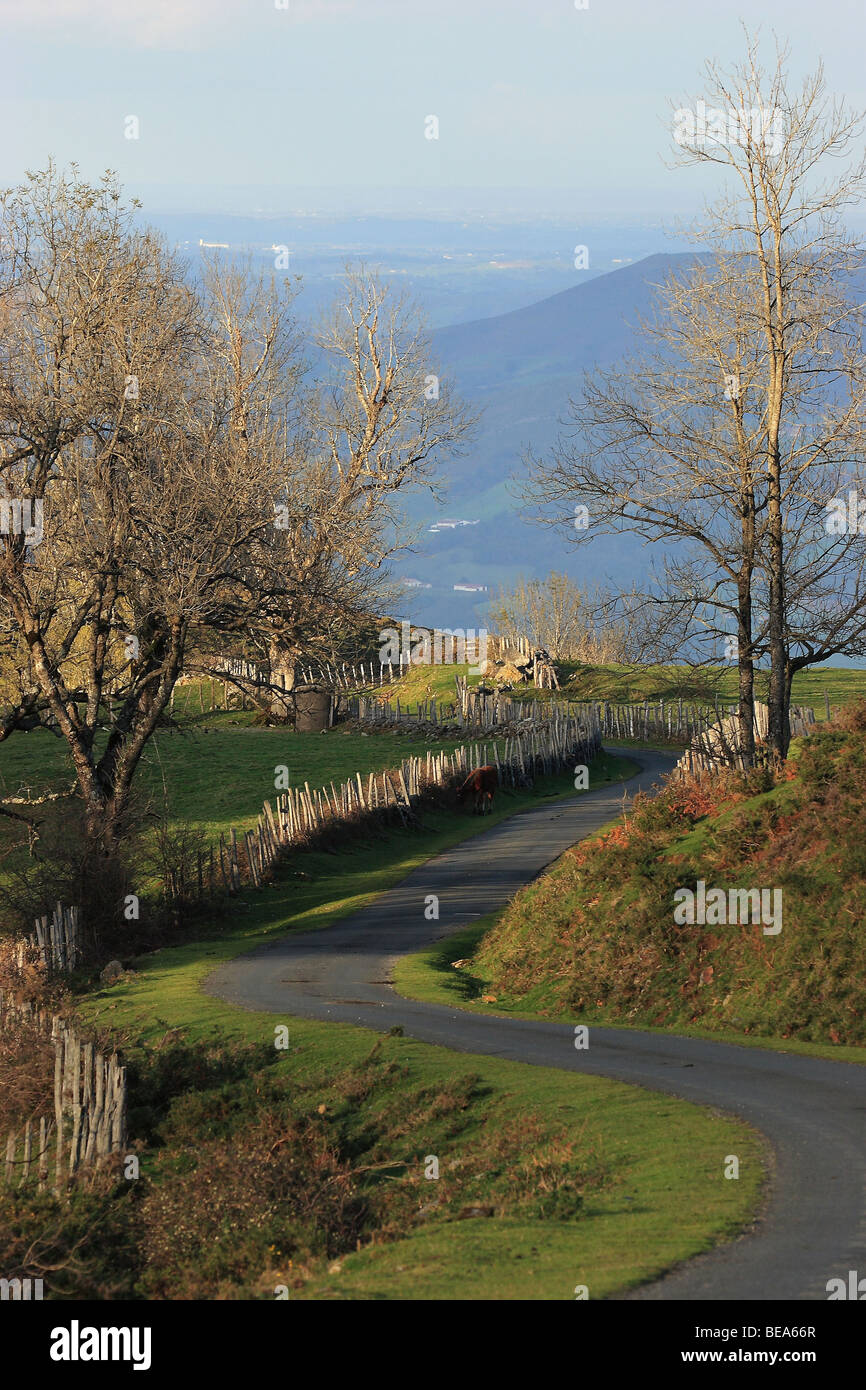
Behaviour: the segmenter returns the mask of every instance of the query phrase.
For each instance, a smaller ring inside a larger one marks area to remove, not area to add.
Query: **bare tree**
[[[292,682],[296,657],[328,647],[337,617],[342,627],[367,625],[371,613],[386,611],[396,594],[388,582],[387,561],[411,539],[399,503],[408,490],[435,484],[439,463],[462,452],[475,424],[456,392],[435,373],[429,342],[416,309],[406,298],[392,297],[384,283],[363,269],[347,271],[344,288],[316,340],[327,365],[321,377],[303,398],[301,427],[285,446],[286,469],[277,509],[280,522],[271,539],[271,573],[276,582],[266,604],[272,670],[281,669]]]
[[[563,502],[586,504],[591,521],[578,542],[607,530],[633,533],[667,552],[648,598],[666,614],[658,629],[680,653],[695,644],[717,660],[724,640],[738,663],[742,750],[752,755],[755,663],[765,654],[770,660],[770,744],[777,759],[787,754],[791,680],[795,669],[835,653],[861,653],[864,647],[863,535],[830,535],[823,524],[826,505],[842,483],[857,487],[865,470],[863,314],[852,280],[860,253],[839,226],[841,211],[863,188],[864,162],[816,183],[827,159],[846,160],[858,123],[825,95],[821,69],[796,92],[789,88],[782,51],[769,75],[761,69],[751,40],[746,60],[729,79],[708,64],[710,123],[686,129],[681,158],[728,164],[741,181],[740,195],[723,198],[698,231],[714,250],[682,275],[672,275],[660,289],[658,311],[641,329],[645,352],[618,370],[588,378],[582,399],[572,405],[574,436],[560,441],[549,460],[531,458],[528,497],[548,520],[562,515]]]
[[[866,186],[866,156],[861,151],[862,117],[828,94],[821,63],[796,89],[787,75],[788,48],[778,47],[772,68],[762,67],[756,38],[749,38],[745,60],[727,73],[712,61],[706,65],[707,96],[713,111],[725,113],[727,129],[682,142],[681,161],[719,164],[733,175],[733,188],[717,204],[704,230],[708,241],[733,243],[745,276],[752,280],[752,338],[760,357],[766,523],[761,569],[766,578],[767,645],[770,659],[769,740],[777,758],[787,755],[792,661],[799,668],[832,653],[863,651],[863,596],[859,578],[863,542],[856,536],[833,541],[819,531],[828,480],[837,469],[853,480],[862,477],[866,440],[863,335],[864,316],[851,279],[862,266],[863,248],[846,233],[841,221],[845,208],[861,200]],[[822,632],[816,588],[832,570],[840,603]]]
[[[490,621],[504,630],[527,638],[532,646],[546,650],[556,660],[575,660],[587,663],[623,662],[629,660],[629,645],[625,624],[603,617],[609,597],[597,591],[591,593],[581,588],[566,574],[553,572],[545,579],[521,579],[510,589],[502,588],[490,610]]]
[[[190,626],[221,622],[228,592],[243,593],[251,546],[272,526],[279,459],[265,447],[270,435],[264,426],[242,441],[231,372],[213,351],[211,324],[173,256],[152,233],[137,231],[110,175],[95,187],[49,168],[3,198],[2,307],[6,330],[0,356],[0,475],[8,496],[40,508],[40,541],[9,526],[0,540],[0,602],[3,632],[21,668],[0,720],[0,737],[39,724],[66,740],[93,843],[104,855],[111,855],[122,833],[134,772],[168,702],[181,667]]]
[[[349,295],[321,342],[343,369],[307,387],[291,313],[291,293],[242,265],[212,262],[198,288],[155,233],[137,230],[111,174],[95,186],[51,166],[2,198],[0,400],[0,516],[6,523],[0,536],[0,741],[21,730],[47,728],[66,742],[84,809],[89,842],[99,856],[114,856],[123,837],[135,770],[168,705],[190,641],[222,633],[297,649],[363,617],[383,591],[383,563],[400,543],[396,493],[430,478],[442,453],[459,447],[469,425],[461,407],[427,391],[430,363],[412,311],[389,308],[385,289],[368,276],[349,276]]]

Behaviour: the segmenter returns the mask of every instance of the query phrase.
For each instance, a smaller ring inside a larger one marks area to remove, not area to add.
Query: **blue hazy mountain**
[[[532,525],[520,515],[513,480],[521,475],[524,449],[542,452],[553,443],[586,370],[619,362],[634,349],[639,318],[651,313],[654,288],[674,269],[694,261],[694,252],[645,255],[661,238],[657,227],[588,226],[582,235],[563,223],[513,222],[496,218],[442,218],[308,215],[258,216],[189,212],[147,216],[188,259],[192,275],[196,274],[203,242],[268,265],[277,246],[290,248],[290,275],[301,277],[294,309],[302,325],[312,323],[339,293],[346,264],[364,262],[399,290],[406,289],[434,328],[432,370],[453,383],[482,418],[471,451],[448,467],[440,481],[441,503],[426,493],[413,496],[405,504],[418,534],[416,546],[395,565],[397,575],[414,581],[406,591],[404,613],[427,625],[476,626],[483,624],[487,603],[502,584],[562,567],[581,579],[626,583],[646,572],[648,553],[630,537],[603,537],[577,552],[552,530]],[[578,270],[573,263],[574,244],[585,237],[590,245],[590,268]]]
[[[337,295],[346,265],[363,263],[379,272],[397,291],[407,290],[433,328],[529,306],[568,287],[587,282],[619,263],[636,260],[658,246],[661,233],[654,226],[588,224],[578,231],[572,223],[548,221],[510,221],[500,216],[454,218],[365,216],[337,217],[324,214],[245,216],[219,212],[155,213],[142,213],[141,221],[156,227],[186,256],[195,275],[202,246],[226,248],[227,254],[248,256],[266,268],[274,264],[274,247],[288,248],[290,275],[301,279],[295,311],[301,320],[315,320]],[[576,243],[589,243],[590,265],[575,268]]]
[[[514,311],[441,329],[434,334],[435,356],[444,381],[451,379],[471,406],[483,412],[474,445],[446,471],[441,505],[426,498],[413,498],[409,509],[414,521],[424,528],[414,553],[401,559],[396,571],[419,582],[408,593],[406,607],[420,623],[459,626],[483,624],[485,603],[499,588],[521,576],[543,576],[555,568],[565,569],[581,581],[626,583],[645,574],[650,557],[633,536],[605,536],[576,552],[553,530],[534,525],[520,515],[513,482],[524,474],[523,454],[528,446],[540,454],[553,443],[568,413],[569,399],[578,394],[584,372],[621,362],[635,350],[640,318],[651,316],[656,288],[672,272],[695,262],[694,253],[651,256]],[[486,591],[454,590],[454,585],[485,586]],[[441,521],[478,524],[441,526]]]

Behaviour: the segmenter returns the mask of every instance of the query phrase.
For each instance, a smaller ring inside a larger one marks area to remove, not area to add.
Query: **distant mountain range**
[[[693,263],[697,256],[674,240],[671,254],[641,255],[663,237],[657,226],[587,224],[582,232],[561,222],[373,216],[256,216],[190,212],[141,215],[189,257],[191,272],[197,274],[202,243],[219,245],[268,265],[276,245],[290,248],[290,274],[301,276],[301,291],[293,307],[302,323],[313,321],[338,293],[346,263],[366,262],[399,290],[407,289],[434,328],[431,369],[452,382],[482,419],[471,451],[448,467],[440,480],[441,504],[427,493],[410,496],[405,505],[417,534],[416,546],[395,563],[396,576],[407,579],[403,616],[429,626],[476,627],[485,625],[487,609],[502,584],[563,568],[580,580],[628,582],[645,573],[651,552],[628,537],[602,537],[577,553],[549,529],[533,526],[521,517],[513,480],[522,473],[522,454],[528,446],[541,453],[553,443],[586,370],[619,362],[636,348],[635,331],[641,317],[651,313],[654,289],[673,269]],[[572,250],[583,240],[589,242],[590,267],[575,269]]]
[[[655,289],[671,271],[695,263],[695,253],[653,255],[515,311],[438,330],[434,336],[435,353],[443,379],[451,379],[471,405],[484,411],[472,450],[448,469],[441,506],[419,497],[409,505],[414,522],[424,527],[416,550],[401,561],[396,570],[432,587],[422,589],[416,584],[407,592],[407,613],[424,625],[476,626],[483,624],[487,599],[520,576],[544,576],[553,568],[565,569],[581,582],[627,581],[645,574],[650,556],[632,537],[604,537],[576,553],[549,529],[531,525],[518,514],[518,501],[508,489],[509,479],[522,475],[522,455],[527,446],[540,453],[554,442],[585,371],[621,361],[636,349],[636,332],[641,316],[651,316]],[[441,526],[443,519],[479,520],[478,526]],[[475,593],[455,586],[484,586]]]
[[[636,260],[658,245],[661,232],[654,226],[556,222],[552,221],[514,222],[499,218],[440,219],[425,217],[246,216],[223,213],[141,213],[141,222],[155,226],[188,258],[193,275],[197,272],[202,245],[247,255],[269,267],[274,263],[273,247],[289,248],[289,272],[303,282],[294,308],[301,319],[315,319],[337,294],[346,264],[364,262],[401,290],[408,289],[433,328],[529,306],[567,287],[582,284],[618,265]],[[589,264],[579,270],[574,263],[577,243],[588,243]]]
[[[588,226],[582,234],[559,223],[514,224],[503,221],[341,216],[256,217],[224,214],[177,213],[143,216],[189,257],[192,274],[197,272],[202,243],[220,245],[268,263],[277,244],[290,247],[290,274],[301,276],[301,292],[294,306],[301,321],[313,321],[338,291],[346,263],[364,261],[401,289],[408,289],[434,327],[431,369],[453,383],[482,419],[471,451],[448,467],[440,480],[441,504],[425,493],[412,496],[405,504],[418,537],[415,548],[398,560],[394,571],[408,581],[403,615],[428,626],[476,627],[484,625],[488,605],[502,584],[563,568],[580,580],[628,582],[646,572],[650,553],[629,537],[603,537],[577,553],[549,529],[533,526],[520,516],[515,487],[526,447],[542,453],[555,439],[585,371],[621,361],[635,349],[639,318],[651,314],[655,287],[673,270],[695,262],[696,252],[680,251],[630,260],[659,241],[660,231],[650,227]],[[585,236],[590,245],[590,268],[576,270],[571,247]]]

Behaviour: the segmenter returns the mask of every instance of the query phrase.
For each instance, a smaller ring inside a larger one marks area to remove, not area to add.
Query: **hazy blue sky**
[[[683,211],[700,198],[702,173],[666,171],[660,157],[671,149],[669,103],[699,96],[703,58],[734,59],[743,49],[739,13],[770,37],[773,28],[791,40],[793,72],[809,69],[822,54],[831,88],[866,107],[863,0],[766,0],[743,9],[685,0],[594,0],[582,11],[570,0],[289,0],[285,9],[265,0],[0,0],[5,59],[0,111],[4,133],[0,177],[7,184],[53,155],[61,164],[76,158],[88,176],[115,167],[126,185],[143,194],[150,209],[217,207],[283,211],[330,202],[314,189],[348,190],[355,207],[459,205],[462,197],[442,190],[467,189],[466,205],[496,204],[499,188],[537,191],[525,200],[556,211],[557,200],[537,193],[546,188],[570,190],[563,201],[599,216]],[[440,120],[440,139],[425,140],[424,121],[432,113]],[[140,139],[124,138],[126,116],[140,121]]]

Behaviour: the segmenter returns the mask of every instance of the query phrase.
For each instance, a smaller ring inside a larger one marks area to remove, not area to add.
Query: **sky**
[[[866,13],[861,0],[762,0],[743,9],[691,0],[568,0],[139,0],[0,0],[4,56],[0,117],[5,134],[0,157],[0,181],[15,184],[27,169],[76,160],[89,178],[111,167],[150,210],[464,212],[510,209],[540,216],[579,212],[584,219],[686,213],[700,205],[706,172],[666,170],[671,151],[671,109],[700,95],[702,62],[711,56],[729,62],[743,54],[742,20],[772,41],[773,30],[792,42],[791,70],[804,72],[823,56],[830,88],[866,109]],[[425,138],[431,115],[438,119],[438,139]]]

